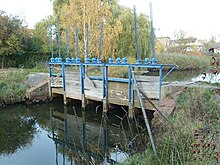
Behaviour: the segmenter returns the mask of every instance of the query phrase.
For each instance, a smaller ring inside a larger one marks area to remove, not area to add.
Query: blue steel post
[[[68,36],[68,28],[66,28],[66,58],[69,58],[69,48],[68,39],[69,41]]]
[[[131,67],[129,64],[128,69],[128,100],[129,112],[129,116],[128,114],[129,118],[133,118],[133,108],[132,104],[133,104],[131,100],[132,96],[131,98],[131,88],[132,82],[131,71]]]
[[[89,51],[89,27],[87,23],[86,25],[86,59],[88,57]]]
[[[160,68],[159,73],[160,71],[159,76],[160,80],[159,81],[159,103],[160,105],[161,97],[161,90],[163,78],[162,72],[163,68],[161,65]]]
[[[50,91],[49,92],[50,100],[51,102],[53,97],[52,92],[52,64],[49,64],[49,68],[50,82]]]
[[[80,56],[79,55],[79,44],[78,41],[79,43],[78,32],[78,28],[76,26],[76,57]]]
[[[82,107],[84,110],[85,108],[85,98],[84,83],[84,66],[82,63],[80,66],[80,79],[81,93]]]
[[[66,105],[67,104],[66,93],[66,84],[65,80],[66,82],[65,75],[65,65],[66,64],[62,63],[62,78],[63,90],[63,94],[64,104]]]
[[[50,25],[50,37],[51,51],[51,59],[55,58],[54,57],[53,50],[53,33],[52,26],[53,26],[51,22]],[[52,62],[52,61],[51,60],[51,62]]]
[[[140,52],[138,38],[138,25],[136,15],[136,8],[134,5],[134,15],[135,29],[135,33],[136,45],[136,49],[137,59],[140,59]]]
[[[105,87],[106,89],[105,90],[105,94],[107,105],[108,103],[108,66],[106,66],[105,69],[105,85],[106,83]]]
[[[83,108],[82,111],[82,143],[83,151],[86,151],[87,147],[86,142],[86,123],[85,112],[85,108]]]
[[[102,53],[102,41],[104,30],[104,22],[102,22],[102,26],[100,38],[99,51],[99,57],[98,57],[100,60]]]
[[[104,100],[105,97],[105,63],[103,63],[102,68],[102,94]]]
[[[64,131],[65,135],[64,133],[65,140],[64,138],[65,144],[68,144],[68,127],[67,122],[68,124],[67,119],[67,107],[68,106],[64,105]]]
[[[58,21],[58,26],[57,30],[58,36],[58,55],[60,59],[61,57],[61,50],[60,46],[61,48],[60,43],[60,21]]]
[[[132,108],[134,108],[134,90],[135,92],[134,85],[134,81],[133,76],[131,80],[132,84],[132,85],[131,89],[132,87],[131,100]],[[131,72],[134,71],[134,67],[131,67]]]
[[[152,3],[150,2],[149,6],[150,4],[150,15],[151,29],[152,45],[152,50],[153,58],[157,58],[155,56],[155,42],[154,37],[155,37],[154,33],[153,20],[152,7]]]

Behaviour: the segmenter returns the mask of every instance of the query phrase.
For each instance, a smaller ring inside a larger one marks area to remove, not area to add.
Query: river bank
[[[31,73],[26,70],[22,69],[8,69],[6,70],[0,70],[0,106],[3,106],[16,103],[24,102],[28,103],[42,101],[46,101],[48,98],[48,87],[47,83],[49,78],[47,73]],[[39,87],[40,90],[36,91],[33,88],[42,83],[42,87]]]

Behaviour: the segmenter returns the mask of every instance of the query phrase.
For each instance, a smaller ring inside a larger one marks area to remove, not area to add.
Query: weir
[[[69,100],[81,100],[82,113],[85,113],[86,106],[91,101],[95,101],[102,102],[103,112],[105,117],[111,105],[124,106],[128,106],[128,118],[133,119],[135,113],[135,109],[137,108],[141,109],[144,117],[148,132],[155,155],[157,155],[155,145],[150,128],[150,124],[147,119],[146,110],[158,111],[161,101],[166,94],[162,90],[164,79],[178,66],[171,64],[158,64],[155,54],[153,22],[152,13],[152,8],[150,3],[151,24],[152,44],[152,59],[146,58],[142,60],[140,54],[138,38],[138,25],[136,17],[136,10],[134,6],[134,12],[136,47],[136,56],[137,58],[136,63],[129,63],[127,58],[109,58],[108,61],[102,55],[102,40],[104,28],[104,20],[103,20],[101,32],[100,36],[99,51],[98,55],[95,57],[91,57],[89,53],[89,28],[87,23],[84,36],[86,36],[84,52],[84,58],[80,59],[79,50],[79,35],[78,28],[76,28],[76,56],[71,58],[69,51],[69,44],[68,29],[66,29],[66,59],[62,58],[60,50],[60,28],[59,21],[57,26],[58,48],[58,57],[54,58],[52,24],[50,25],[51,45],[51,58],[49,64],[49,69],[50,81],[49,85],[50,97],[51,99],[58,95],[63,95],[63,101],[65,106]],[[104,131],[104,135],[106,138],[107,132],[105,132],[107,125],[103,124]],[[106,154],[108,145],[106,140],[105,147],[104,149]],[[119,73],[117,76],[111,73],[115,70]],[[83,133],[82,137],[84,142],[86,138]],[[83,149],[86,150],[86,145],[83,143]],[[85,125],[83,125],[83,130],[85,130]],[[166,74],[162,73],[166,70]],[[164,113],[160,111],[160,115]]]
[[[141,91],[149,98],[154,102],[156,106],[159,106],[160,101],[164,95],[162,92],[163,81],[171,71],[177,67],[176,65],[160,64],[153,64],[141,63],[135,64],[131,64],[127,63],[125,59],[117,59],[117,63],[112,62],[113,58],[109,60],[109,63],[95,62],[94,57],[91,62],[87,57],[87,61],[83,63],[79,59],[63,62],[54,61],[49,63],[50,67],[50,94],[51,98],[58,94],[63,96],[64,104],[67,104],[68,100],[71,99],[82,100],[82,107],[85,107],[88,101],[86,100],[103,102],[103,109],[106,113],[108,110],[108,105],[111,104],[126,106],[128,106],[130,110],[134,108],[141,108],[135,89],[135,83],[133,78],[132,80],[131,72],[134,72]],[[126,78],[118,77],[109,77],[109,69],[112,67],[117,67],[117,69],[123,68],[127,73]],[[153,72],[158,72],[158,76],[152,76],[148,75],[149,72],[145,70],[157,70]],[[88,71],[96,69],[100,71],[100,76],[95,76],[93,73]],[[155,110],[155,108],[147,102],[145,102],[146,109],[151,110]],[[163,77],[163,71],[165,68],[170,70]],[[145,62],[149,61],[146,58]],[[98,58],[96,61],[100,61]],[[132,116],[132,113],[129,114]]]

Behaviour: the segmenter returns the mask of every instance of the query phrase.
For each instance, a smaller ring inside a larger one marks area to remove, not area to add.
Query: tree
[[[7,64],[6,66],[16,66],[23,65],[23,63],[26,62],[22,60],[27,59],[26,53],[29,49],[31,46],[31,42],[30,35],[28,32],[27,27],[23,26],[23,20],[22,20],[17,16],[7,15],[4,11],[0,11],[0,45],[1,49],[0,50],[0,54],[1,68],[4,68],[4,65]]]
[[[61,12],[55,12],[55,17],[60,18],[61,28],[62,43],[66,42],[65,41],[65,29],[67,28],[69,29],[69,33],[71,37],[69,37],[70,47],[70,52],[74,51],[75,40],[74,35],[75,37],[76,26],[79,30],[79,46],[81,57],[85,57],[86,53],[86,46],[87,38],[86,27],[88,24],[89,32],[89,51],[91,56],[98,56],[99,48],[99,43],[102,26],[102,23],[104,23],[103,48],[103,54],[105,54],[104,59],[110,56],[114,56],[116,47],[115,41],[117,40],[118,36],[122,32],[122,27],[120,21],[116,20],[112,20],[112,13],[110,10],[110,5],[107,1],[95,0],[69,0],[62,3],[54,4],[62,6],[60,9]]]

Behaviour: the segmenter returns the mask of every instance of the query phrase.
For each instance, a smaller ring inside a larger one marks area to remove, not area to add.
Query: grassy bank
[[[149,150],[142,154],[136,155],[132,157],[124,164],[129,165],[134,165],[136,164],[141,165],[150,164],[154,165],[156,164],[160,165],[169,164],[181,164],[185,165],[198,164],[211,164],[215,165],[219,164],[220,144],[219,128],[220,128],[219,122],[220,112],[220,104],[219,95],[216,95],[216,92],[211,89],[188,89],[180,95],[177,101],[175,113],[169,118],[169,122],[163,121],[158,122],[154,124],[154,128],[157,133],[156,138],[156,142],[158,154],[158,158],[155,157],[152,151]]]
[[[0,70],[0,105],[13,103],[16,102],[23,100],[24,100],[27,87],[22,82],[26,79],[28,72],[22,69],[9,69],[5,70]]]
[[[166,53],[162,54],[158,54],[157,57],[158,63],[163,64],[175,64],[179,66],[178,70],[203,70],[205,71],[209,69],[212,60],[210,56],[200,55],[192,55],[176,53]]]

